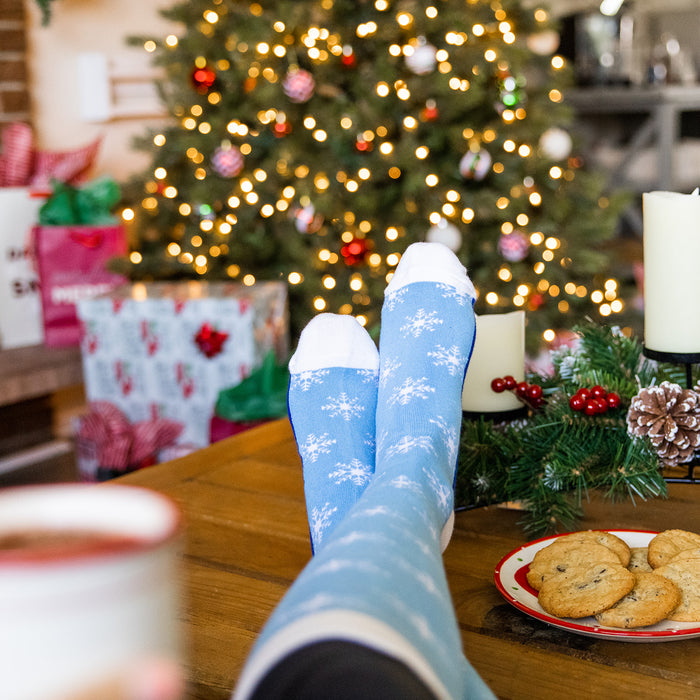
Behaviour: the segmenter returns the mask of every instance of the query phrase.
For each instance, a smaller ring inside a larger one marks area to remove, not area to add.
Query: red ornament
[[[216,73],[209,67],[206,66],[202,68],[195,68],[191,75],[192,86],[200,93],[205,94],[211,89],[216,79]]]
[[[363,135],[358,135],[355,145],[356,150],[363,152],[369,152],[374,148],[371,142],[364,139]]]
[[[583,410],[585,406],[586,401],[584,397],[577,393],[569,399],[569,404],[570,408],[574,411],[578,412]]]
[[[221,353],[223,348],[224,343],[228,337],[228,333],[217,331],[210,323],[206,322],[201,326],[194,339],[200,350],[207,358],[211,358]]]
[[[585,403],[583,411],[587,416],[592,416],[598,413],[598,405],[597,400],[593,399],[588,399]]]
[[[517,382],[514,377],[509,374],[504,377],[497,377],[492,380],[490,385],[492,390],[497,393],[501,393],[507,390],[513,391],[518,398],[526,405],[533,409],[537,409],[544,405],[545,401],[542,387],[537,384],[531,384],[526,381]]]
[[[275,122],[272,128],[274,136],[278,138],[282,138],[292,132],[292,127],[290,122],[285,120],[286,121],[275,121]]]
[[[607,404],[610,409],[615,409],[620,407],[621,403],[621,397],[617,393],[613,392],[608,392],[606,399]]]
[[[505,378],[494,378],[491,382],[491,389],[497,393],[501,393],[505,391],[506,387]]]
[[[341,61],[344,66],[350,68],[354,67],[356,64],[356,58],[351,46],[344,46]]]
[[[366,239],[355,238],[341,248],[341,253],[347,266],[356,266],[362,264],[365,260],[369,252],[369,245]]]
[[[527,391],[527,398],[532,401],[536,401],[540,399],[543,394],[542,386],[535,384],[528,386]]]
[[[572,410],[578,412],[582,412],[587,415],[591,416],[605,413],[609,410],[614,410],[620,407],[622,401],[620,396],[614,392],[609,392],[603,387],[599,385],[595,385],[591,388],[583,387],[579,388],[575,394],[569,400],[569,405]]]
[[[295,103],[305,103],[313,96],[315,88],[315,81],[311,73],[302,69],[298,69],[289,71],[284,80],[282,86],[285,93],[290,100]]]
[[[431,99],[427,101],[425,106],[421,112],[421,119],[426,122],[431,122],[436,120],[439,116],[439,111],[436,104],[434,100]]]
[[[212,170],[221,177],[230,178],[237,176],[242,171],[244,164],[244,157],[240,150],[236,147],[227,145],[216,148],[211,158]]]
[[[527,382],[523,381],[524,382],[519,382],[516,386],[515,390],[517,395],[521,398],[526,398],[528,394],[528,388],[529,386]]]

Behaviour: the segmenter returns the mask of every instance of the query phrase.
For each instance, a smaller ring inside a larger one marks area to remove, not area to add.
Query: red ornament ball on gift
[[[212,170],[222,177],[231,178],[236,176],[242,171],[244,163],[244,157],[238,148],[234,147],[217,147],[214,152],[211,158]]]
[[[512,262],[520,262],[526,257],[529,249],[529,239],[521,232],[516,230],[511,233],[501,235],[498,242],[498,250],[505,260]]]
[[[283,89],[288,98],[295,103],[305,103],[312,97],[315,87],[315,82],[313,76],[307,71],[302,69],[298,69],[287,74],[283,82]]]
[[[349,266],[356,266],[362,264],[365,260],[369,252],[369,242],[365,239],[355,238],[341,248],[341,254],[343,257],[345,264]]]
[[[191,81],[194,88],[199,92],[205,94],[211,89],[216,79],[216,73],[209,67],[206,66],[201,68],[195,68],[191,75]]]
[[[478,151],[470,151],[465,154],[460,161],[459,168],[461,175],[466,179],[473,179],[478,181],[483,180],[490,171],[492,160],[490,154],[483,148]]]

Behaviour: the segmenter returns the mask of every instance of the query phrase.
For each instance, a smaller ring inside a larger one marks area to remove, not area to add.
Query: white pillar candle
[[[675,353],[700,353],[700,199],[697,188],[692,195],[659,191],[644,193],[643,198],[644,311],[644,336],[645,346],[653,351]]]
[[[492,413],[510,411],[521,408],[524,404],[510,391],[496,393],[491,388],[491,382],[494,378],[511,375],[518,381],[524,381],[524,367],[525,345],[524,335],[525,323],[525,311],[515,311],[509,313],[477,316],[475,345],[465,378],[462,397],[462,407],[464,411],[483,413]]]

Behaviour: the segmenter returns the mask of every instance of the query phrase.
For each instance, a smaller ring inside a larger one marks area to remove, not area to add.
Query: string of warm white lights
[[[170,265],[200,277],[223,276],[249,284],[269,272],[284,275],[292,289],[307,290],[309,312],[333,311],[355,315],[361,324],[374,323],[382,292],[406,246],[414,240],[437,239],[454,248],[469,267],[484,308],[554,309],[563,315],[586,300],[603,316],[622,312],[624,307],[614,278],[594,280],[571,242],[581,218],[574,206],[605,209],[607,201],[592,189],[560,201],[576,191],[580,163],[571,153],[571,139],[563,129],[563,94],[557,74],[566,74],[566,62],[556,51],[549,17],[543,9],[524,10],[519,3],[477,0],[442,0],[427,6],[417,2],[363,2],[277,3],[276,7],[214,0],[178,6],[173,15],[184,23],[184,33],[143,43],[182,84],[168,96],[176,124],[153,135],[154,165],[138,208],[125,209],[124,219],[146,219],[145,242],[161,239]],[[147,244],[130,254],[134,269],[148,262]],[[547,338],[557,326],[547,325]]]

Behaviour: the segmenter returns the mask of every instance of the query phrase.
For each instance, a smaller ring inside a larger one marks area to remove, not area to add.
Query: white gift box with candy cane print
[[[219,392],[238,383],[260,366],[266,354],[272,349],[281,363],[286,361],[289,348],[286,284],[279,282],[263,282],[250,286],[221,282],[161,282],[124,285],[107,294],[78,302],[77,309],[82,329],[81,345],[86,396],[89,401],[107,401],[117,405],[132,422],[157,417],[173,418],[186,426],[178,442],[197,446],[209,444],[210,422]]]

